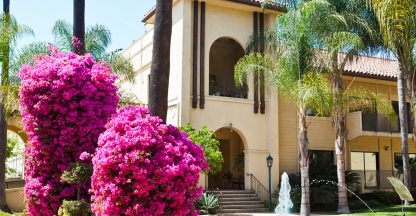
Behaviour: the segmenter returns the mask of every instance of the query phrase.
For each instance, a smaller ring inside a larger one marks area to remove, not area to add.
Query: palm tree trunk
[[[153,49],[150,76],[149,98],[148,107],[149,111],[152,116],[157,116],[166,123],[167,110],[168,106],[168,92],[169,84],[170,62],[170,51],[172,28],[172,0],[157,0],[154,30]]]
[[[300,117],[299,126],[299,135],[300,149],[300,153],[301,179],[301,189],[302,193],[301,202],[301,207],[300,216],[310,216],[310,192],[309,169],[309,142],[307,136],[306,114],[304,110],[300,110],[299,117]]]
[[[7,137],[7,122],[5,118],[5,114],[4,105],[0,98],[0,210],[4,212],[11,213],[11,211],[6,202],[5,187],[5,167],[6,159]],[[2,70],[1,85],[7,84],[9,73],[9,51],[7,48],[2,55],[6,57],[2,60]],[[10,0],[3,0],[3,12],[9,15],[10,11]],[[7,18],[5,22],[8,22]]]
[[[4,107],[3,103],[0,103],[0,156],[1,160],[0,165],[0,209],[1,211],[11,213],[10,209],[7,204],[6,202],[5,187],[5,160],[6,156],[7,138],[7,123],[5,119]]]
[[[5,13],[9,13],[10,9],[10,0],[3,0],[3,12]]]
[[[404,184],[410,192],[410,173],[408,149],[408,127],[407,112],[406,99],[405,80],[403,72],[402,63],[401,65],[402,60],[399,54],[398,61],[397,80],[397,84],[399,104],[399,116],[400,126],[401,140],[402,148],[403,168],[404,180]],[[406,201],[406,205],[410,205],[410,202]],[[400,48],[397,49],[400,51]]]
[[[74,17],[73,36],[75,37],[79,40],[81,44],[76,46],[74,44],[73,48],[73,52],[79,55],[84,55],[85,53],[85,0],[74,0]]]
[[[338,188],[339,203],[338,204],[338,213],[350,213],[348,205],[346,185],[345,182],[345,140],[344,140],[346,128],[345,130],[345,117],[342,115],[336,114],[337,116],[335,119],[335,132],[336,136],[335,143],[336,147],[337,163]]]
[[[332,75],[332,83],[334,99],[334,104],[332,118],[335,134],[335,146],[337,158],[337,165],[338,187],[338,195],[339,199],[338,208],[338,213],[350,213],[348,205],[347,195],[347,191],[345,187],[345,144],[344,140],[346,128],[345,123],[345,118],[346,112],[344,107],[342,103],[343,85],[342,78],[342,70],[339,69],[338,60],[338,53],[334,52],[332,59],[333,66],[332,67],[333,70]]]

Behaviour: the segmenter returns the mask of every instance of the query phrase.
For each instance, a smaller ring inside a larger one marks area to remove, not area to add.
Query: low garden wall
[[[20,195],[24,192],[24,188],[22,187],[20,188],[7,189],[5,190],[6,196],[6,202],[10,209],[15,212],[23,212],[23,211],[25,208],[24,200],[24,196]]]

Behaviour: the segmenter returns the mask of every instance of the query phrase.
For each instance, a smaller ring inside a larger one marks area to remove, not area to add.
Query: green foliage
[[[266,201],[263,201],[264,206],[270,210],[271,212],[275,212],[273,211],[275,210],[277,206],[277,202],[273,202],[273,201],[272,199],[272,203],[270,206],[269,201],[265,200]]]
[[[222,170],[222,164],[224,161],[222,154],[219,148],[220,142],[214,138],[215,136],[212,130],[208,130],[206,126],[204,126],[198,131],[195,130],[189,122],[185,127],[180,126],[179,129],[183,132],[185,132],[190,136],[187,138],[204,149],[204,156],[207,160],[210,170],[203,170],[204,175],[209,173],[215,174]]]
[[[362,201],[358,200],[351,200],[353,201],[349,201],[348,204],[350,210],[361,209],[366,209],[367,207]],[[385,205],[375,200],[370,199],[370,200],[363,201],[371,208],[382,207]]]
[[[265,73],[264,82],[268,84],[271,89],[277,91],[293,102],[298,111],[305,111],[309,108],[315,108],[317,114],[327,114],[331,112],[332,108],[332,91],[330,85],[329,80],[319,73],[307,73],[307,67],[300,73],[298,73],[299,67],[295,65],[296,62],[292,64],[293,60],[284,56],[280,57],[277,64],[272,56],[268,55],[263,56],[261,53],[253,53],[241,58],[235,67],[235,78],[237,86],[242,86],[246,81],[249,75],[255,74],[260,70],[264,70]]]
[[[33,30],[27,26],[22,24],[19,24],[14,17],[8,14],[2,13],[0,16],[0,51],[1,73],[0,100],[4,105],[4,109],[6,112],[6,118],[8,118],[13,114],[19,113],[18,111],[19,107],[18,102],[18,88],[20,84],[20,80],[16,78],[16,73],[20,67],[20,56],[18,51],[16,50],[17,42],[19,39],[25,36],[33,36]]]
[[[8,136],[7,139],[6,156],[6,160],[13,157],[17,156],[18,154],[15,152],[14,151],[18,145],[19,143],[18,139],[10,136]]]
[[[76,201],[68,201],[64,200],[62,205],[60,209],[58,211],[58,215],[61,216],[88,216],[93,215],[92,211],[91,210],[91,204],[85,201],[86,200]]]
[[[91,203],[85,201],[80,199],[80,190],[82,186],[87,182],[91,180],[91,178],[93,171],[93,166],[80,162],[75,163],[71,163],[63,173],[61,176],[61,182],[65,182],[71,185],[77,185],[77,201],[68,201],[64,200],[58,212],[58,215],[69,216],[83,216],[92,215],[91,207]]]
[[[93,171],[93,167],[84,163],[80,162],[76,162],[78,163],[71,163],[63,173],[61,176],[61,182],[66,182],[72,185],[77,184],[77,185],[81,185],[88,181],[90,181]]]
[[[333,164],[332,160],[328,157],[323,157],[319,158],[313,158],[309,165],[309,175],[311,184],[310,187],[310,194],[311,206],[316,205],[332,203],[337,196],[338,187],[336,185],[326,182],[327,181],[337,182],[337,166]],[[293,202],[295,206],[300,206],[301,196],[301,192],[300,188],[301,182],[301,173],[295,174],[289,174],[289,183],[292,187],[291,196]],[[345,184],[350,188],[359,184],[359,175],[350,171],[345,171]],[[274,197],[278,197],[278,191],[275,191],[273,195]],[[319,181],[321,180],[327,180],[325,181]]]
[[[370,200],[373,200],[378,202],[382,204],[387,206],[392,205],[397,205],[401,204],[401,200],[397,192],[393,191],[374,190],[370,193]]]
[[[217,213],[216,209],[219,205],[218,197],[213,194],[209,194],[203,193],[201,199],[199,200],[195,200],[195,202],[194,204],[197,210],[200,210],[200,213],[203,214],[215,214]]]
[[[239,177],[245,176],[244,175],[244,163],[245,161],[244,156],[244,152],[240,152],[242,153],[238,154],[234,160],[235,163],[232,169],[235,171],[237,171],[239,173]]]
[[[400,153],[395,153],[394,156],[394,164],[396,169],[402,173],[403,173],[403,161],[402,154]],[[409,158],[409,169],[412,170],[416,170],[416,158]]]
[[[119,105],[118,109],[122,109],[128,106],[144,106],[144,105],[140,100],[134,93],[126,91],[122,89],[119,89],[118,94],[120,95],[118,105]]]

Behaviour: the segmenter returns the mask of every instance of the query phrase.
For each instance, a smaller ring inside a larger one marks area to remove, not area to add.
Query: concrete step
[[[250,201],[260,201],[260,198],[256,197],[246,197],[230,198],[224,197],[220,200],[223,202],[231,201],[235,202]]]
[[[223,207],[222,212],[223,213],[251,213],[264,212],[268,212],[270,211],[266,208],[258,208],[242,209],[224,209]],[[221,212],[220,210],[217,211]]]
[[[223,194],[222,197],[225,198],[232,198],[247,197],[257,197],[256,194]]]
[[[254,191],[250,190],[223,190],[219,191],[215,190],[210,190],[212,191],[206,191],[206,193],[211,193],[218,194],[222,193],[223,194],[254,194]]]
[[[256,201],[224,201],[220,202],[221,204],[225,206],[226,205],[251,205],[262,204],[263,206],[263,202],[259,200],[254,200]]]
[[[222,205],[222,208],[225,209],[249,209],[260,208],[264,208],[264,204],[252,204],[248,205]]]

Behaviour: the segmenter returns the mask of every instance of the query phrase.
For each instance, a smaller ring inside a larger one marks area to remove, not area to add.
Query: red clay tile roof
[[[355,74],[370,77],[374,76],[374,78],[386,79],[391,80],[395,80],[397,77],[397,60],[392,60],[374,57],[364,56],[354,56],[354,59],[346,64],[344,71],[346,72],[346,75],[351,75]]]

